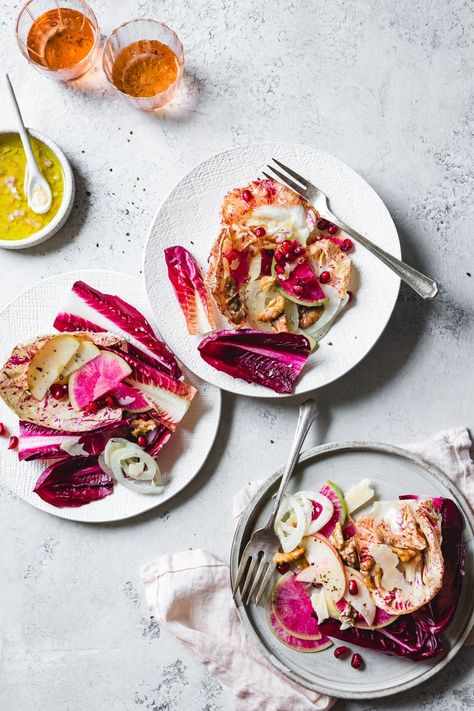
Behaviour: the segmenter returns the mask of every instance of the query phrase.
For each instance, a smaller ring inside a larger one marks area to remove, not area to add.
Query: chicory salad
[[[196,394],[196,389],[184,381],[178,362],[164,342],[156,336],[150,324],[138,310],[117,296],[105,294],[81,281],[73,284],[68,302],[52,324],[57,331],[17,345],[0,371],[0,396],[19,417],[19,436],[10,436],[9,449],[17,449],[20,461],[39,459],[52,461],[36,482],[34,492],[49,504],[58,507],[77,507],[103,498],[113,493],[115,483],[139,493],[152,494],[161,491],[161,477],[157,457],[176,429]],[[118,330],[127,337],[113,333]]]
[[[331,647],[335,639],[346,643],[335,648],[334,655],[341,660],[350,657],[353,668],[363,667],[363,657],[346,645],[353,645],[420,662],[441,655],[445,650],[441,633],[453,618],[459,598],[464,570],[463,516],[455,503],[447,498],[404,495],[393,501],[374,501],[375,492],[366,478],[344,493],[335,483],[328,481],[317,491],[301,491],[285,496],[274,526],[281,547],[273,557],[280,575],[268,599],[267,616],[271,630],[282,644],[300,652],[317,652]],[[372,501],[372,506],[368,511],[366,505]],[[356,517],[356,512],[363,507],[363,511]]]
[[[198,264],[188,250],[181,246],[168,247],[164,252],[169,277],[185,319],[189,334],[206,336],[198,346],[201,357],[214,368],[233,376],[271,388],[280,393],[291,393],[309,355],[325,336],[352,298],[350,289],[352,241],[340,235],[337,226],[321,217],[306,199],[274,180],[264,179],[231,191],[225,196],[221,210],[221,230],[211,249],[207,274],[203,277]],[[228,329],[217,331],[214,307],[224,318]]]

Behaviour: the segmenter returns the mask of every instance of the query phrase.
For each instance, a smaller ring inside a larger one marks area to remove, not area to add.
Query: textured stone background
[[[172,108],[157,116],[142,115],[120,101],[105,85],[99,69],[74,86],[54,85],[29,67],[15,46],[13,33],[19,2],[3,2],[0,49],[1,66],[11,74],[28,124],[52,136],[70,157],[78,184],[73,215],[61,233],[40,247],[24,252],[1,252],[0,306],[37,279],[71,268],[102,267],[139,274],[144,240],[152,214],[175,181],[197,162],[212,152],[250,141],[283,140],[308,143],[335,154],[361,173],[383,197],[398,226],[405,258],[441,281],[441,293],[434,304],[422,304],[403,287],[392,320],[374,351],[352,373],[316,395],[323,414],[308,443],[345,438],[373,438],[394,442],[414,440],[454,424],[473,425],[472,376],[474,259],[470,247],[473,220],[472,185],[472,64],[473,15],[470,0],[376,2],[332,0],[208,1],[99,0],[93,3],[104,34],[131,16],[163,18],[179,32],[186,49],[186,89]],[[294,417],[294,403],[279,405],[224,396],[224,416],[218,443],[205,468],[191,486],[168,507],[123,525],[95,526],[70,523],[44,515],[0,489],[1,546],[0,625],[0,709],[5,710],[76,711],[89,710],[216,711],[232,709],[232,702],[200,665],[151,620],[144,605],[137,572],[140,565],[166,551],[203,546],[226,558],[229,549],[231,496],[247,479],[270,472],[282,463]],[[464,710],[474,703],[473,649],[465,649],[440,676],[419,689],[386,701],[363,704],[338,702],[339,711],[416,708]],[[2,104],[1,127],[9,125],[8,112]],[[262,445],[267,444],[262,472]]]

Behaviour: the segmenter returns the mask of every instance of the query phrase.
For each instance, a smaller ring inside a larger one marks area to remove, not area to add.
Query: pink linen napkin
[[[300,711],[329,709],[335,701],[326,695],[311,691],[292,682],[258,654],[249,643],[233,603],[230,588],[228,567],[205,550],[194,550],[163,556],[143,568],[141,573],[145,588],[146,601],[154,616],[161,622],[202,661],[235,698],[234,711]],[[470,457],[471,440],[465,426],[440,432],[432,439],[422,443],[405,445],[406,449],[422,456],[425,460],[438,466],[460,488],[474,509],[474,465]],[[238,519],[262,482],[250,483],[234,497],[233,508],[234,517]],[[467,643],[474,642],[472,634]]]

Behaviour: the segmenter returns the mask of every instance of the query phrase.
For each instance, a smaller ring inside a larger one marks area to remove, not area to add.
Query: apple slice
[[[348,584],[351,579],[355,582],[358,590],[357,594],[351,594],[347,588],[343,598],[362,616],[369,627],[373,625],[376,614],[376,605],[369,590],[366,586],[363,578],[360,572],[348,566],[344,566]]]
[[[304,539],[305,551],[305,556],[310,565],[296,576],[296,580],[307,583],[321,583],[334,602],[338,602],[345,594],[347,581],[343,564],[336,549],[331,544],[323,535],[315,534]]]
[[[82,340],[79,345],[79,348],[61,372],[57,380],[59,384],[66,383],[70,375],[81,368],[84,365],[100,355],[100,350],[92,341]]]
[[[29,365],[27,373],[27,382],[28,388],[32,396],[39,401],[43,399],[49,389],[55,382],[66,365],[67,365],[79,348],[81,342],[76,338],[69,335],[61,335],[53,337],[44,344],[33,357]]]

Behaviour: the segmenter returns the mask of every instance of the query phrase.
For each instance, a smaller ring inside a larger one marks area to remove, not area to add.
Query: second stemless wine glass
[[[19,47],[24,56],[38,71],[56,80],[67,81],[75,79],[86,73],[95,64],[100,46],[99,28],[94,12],[84,0],[28,0],[21,10],[17,20],[16,35]]]
[[[176,33],[164,23],[149,19],[129,21],[115,29],[106,40],[103,51],[103,69],[109,83],[129,102],[137,108],[146,111],[155,111],[166,105],[176,94],[182,79],[184,63],[184,54],[183,47]]]

